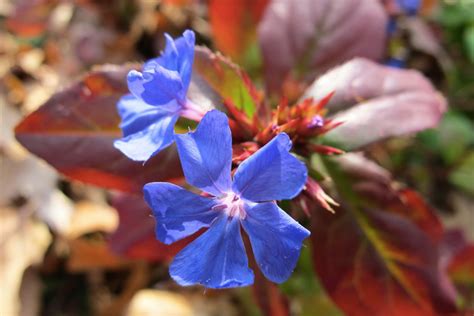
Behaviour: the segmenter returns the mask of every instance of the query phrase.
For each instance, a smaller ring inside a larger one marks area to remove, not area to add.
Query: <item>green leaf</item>
[[[473,62],[474,64],[474,24],[468,27],[464,32],[464,43],[467,53],[468,57],[472,64]]]
[[[445,115],[438,128],[421,133],[420,133],[419,138],[425,146],[426,146],[432,151],[440,155],[448,165],[451,165],[457,161],[465,152],[469,145],[474,144],[474,126],[468,118],[461,113],[450,111]]]
[[[474,151],[471,151],[469,154],[453,172],[449,176],[449,181],[453,184],[459,187],[469,193],[474,195]]]
[[[193,69],[193,81],[197,83],[201,82],[211,88],[218,97],[218,102],[222,103],[229,100],[235,106],[239,109],[243,110],[247,116],[251,118],[256,111],[258,103],[257,91],[250,81],[248,77],[236,64],[232,63],[229,59],[218,53],[214,53],[204,47],[196,47]],[[219,107],[219,104],[214,104],[214,107]]]

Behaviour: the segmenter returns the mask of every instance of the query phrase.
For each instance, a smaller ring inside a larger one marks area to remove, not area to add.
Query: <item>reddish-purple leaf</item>
[[[350,153],[333,159],[337,162],[340,169],[351,177],[358,180],[353,183],[352,190],[360,196],[388,212],[400,215],[411,221],[419,228],[435,243],[440,242],[444,237],[444,232],[442,224],[440,220],[434,212],[417,192],[404,188],[393,188],[393,181],[389,172],[370,160],[366,159],[363,155]]]
[[[198,236],[195,235],[172,244],[173,245],[166,245],[157,240],[155,236],[155,220],[151,214],[151,210],[145,202],[143,196],[139,195],[120,194],[113,198],[112,204],[117,210],[119,217],[119,226],[115,232],[109,237],[109,247],[115,252],[126,257],[151,261],[165,261],[170,259],[190,242]]]
[[[462,230],[450,230],[445,233],[443,237],[443,254],[442,269],[446,269],[451,279],[454,283],[460,295],[463,297],[462,302],[462,307],[466,315],[470,315],[468,311],[470,309],[471,314],[474,310],[474,243],[468,243]]]
[[[327,166],[336,183],[340,196],[338,200],[342,206],[336,209],[335,215],[318,208],[312,214],[312,237],[313,255],[316,271],[329,294],[338,306],[349,316],[369,315],[392,316],[423,316],[448,315],[456,313],[454,288],[440,267],[440,238],[442,234],[442,227],[432,210],[415,194],[410,191],[398,189],[381,177],[382,170],[358,170],[355,174],[351,172],[354,168],[339,160],[339,162],[328,162]],[[370,176],[374,171],[377,176],[370,182]]]
[[[118,126],[120,121],[116,108],[116,102],[120,97],[128,92],[125,77],[132,66],[104,66],[87,74],[80,80],[56,94],[41,107],[22,121],[16,128],[16,136],[20,143],[33,153],[42,158],[65,175],[73,179],[108,188],[134,192],[141,192],[143,184],[152,181],[177,181],[182,178],[182,173],[176,150],[172,147],[165,150],[145,164],[134,162],[130,160],[119,151],[113,147],[113,141],[121,136],[121,132]]]
[[[450,263],[448,269],[450,275],[456,283],[467,286],[472,287],[474,286],[474,244],[469,244],[461,250],[455,255],[453,259]]]
[[[345,1],[323,0],[274,0],[268,5],[258,29],[258,36],[264,59],[266,81],[270,90],[277,91],[293,68],[308,79],[313,79],[316,73],[327,70],[345,61],[358,56],[374,59],[381,58],[384,50],[387,16],[379,0],[351,0]]]
[[[460,307],[463,312],[459,315],[473,315],[474,311],[474,243],[468,241],[464,233],[461,229],[452,229],[445,232],[442,241],[442,254],[441,269],[446,270],[450,278],[455,284],[459,294],[463,298],[457,301],[461,301]]]
[[[352,150],[389,137],[417,132],[437,125],[446,109],[446,100],[432,86],[429,81],[418,72],[413,70],[405,70],[387,67],[365,59],[358,58],[328,72],[315,81],[305,93],[304,97],[322,98],[330,92],[335,92],[327,107],[333,114],[333,120],[343,122],[343,124],[326,134],[327,139],[347,150]]]

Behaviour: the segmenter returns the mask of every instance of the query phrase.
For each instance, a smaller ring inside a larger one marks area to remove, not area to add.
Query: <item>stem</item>
[[[186,99],[185,104],[182,105],[181,116],[191,120],[197,121],[199,122],[202,118],[202,117],[209,111],[194,103],[188,99]]]

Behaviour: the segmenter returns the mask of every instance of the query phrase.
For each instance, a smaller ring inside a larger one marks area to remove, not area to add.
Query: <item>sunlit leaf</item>
[[[245,73],[235,64],[220,54],[211,52],[209,49],[202,47],[197,47],[195,54],[193,80],[196,85],[204,84],[211,88],[218,97],[219,104],[214,104],[214,107],[218,107],[223,101],[231,101],[235,107],[244,111],[249,117],[253,116],[257,109],[259,96],[257,91]]]
[[[181,178],[182,174],[176,150],[172,147],[165,150],[145,164],[134,162],[130,160],[119,151],[113,147],[113,141],[121,136],[121,132],[118,126],[120,121],[116,108],[116,101],[128,91],[126,85],[125,76],[132,66],[106,66],[97,69],[87,74],[80,80],[56,94],[41,107],[22,121],[16,128],[16,136],[20,143],[33,153],[42,158],[65,175],[73,179],[100,186],[127,191],[135,191],[140,192],[143,184],[152,181],[174,181]]]
[[[446,101],[432,86],[429,81],[418,72],[413,70],[403,70],[380,65],[366,59],[356,58],[330,71],[318,79],[309,87],[304,96],[320,99],[330,92],[336,92],[327,106],[334,120],[344,123],[328,133],[326,139],[347,150],[353,150],[368,144],[391,137],[412,133],[436,126],[446,110]]]

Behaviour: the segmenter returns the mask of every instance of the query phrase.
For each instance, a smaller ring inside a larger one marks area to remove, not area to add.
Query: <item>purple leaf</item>
[[[412,133],[436,126],[446,109],[446,101],[432,86],[429,81],[417,71],[397,69],[381,65],[365,59],[357,58],[323,75],[312,84],[305,93],[304,97],[322,98],[330,92],[335,91],[327,107],[333,115],[333,120],[344,122],[342,125],[331,131],[326,136],[328,140],[347,150],[353,150],[374,142],[391,137]]]
[[[258,29],[258,36],[263,55],[266,73],[265,73],[268,89],[278,91],[285,79],[292,69],[298,68],[307,79],[313,79],[316,72],[324,71],[352,58],[359,56],[377,60],[383,56],[385,42],[385,29],[388,17],[379,1],[369,0],[351,0],[345,1],[323,0],[274,0],[268,5]]]

